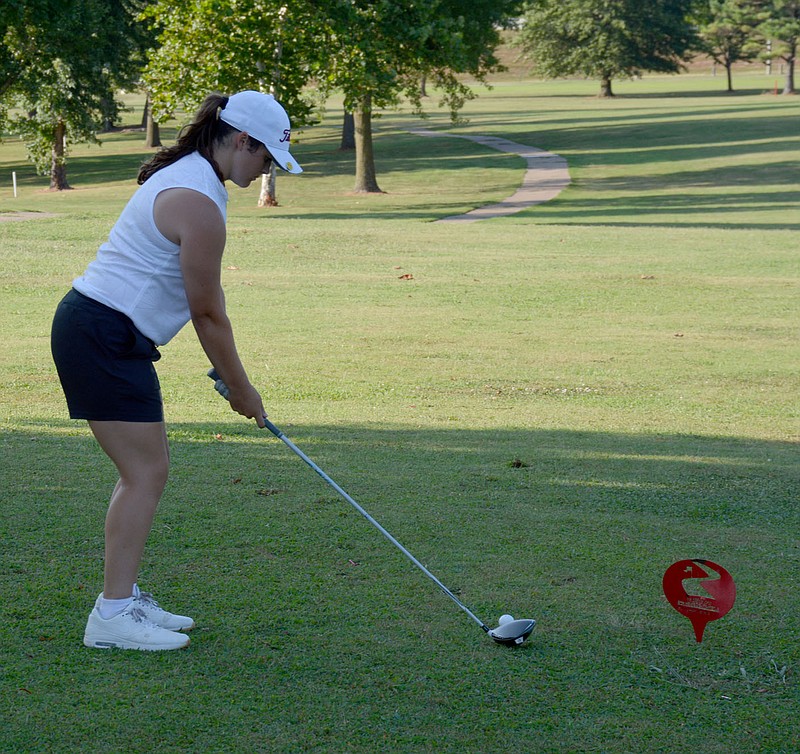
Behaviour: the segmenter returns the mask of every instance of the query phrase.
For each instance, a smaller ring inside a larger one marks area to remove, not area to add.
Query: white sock
[[[133,596],[121,599],[108,599],[102,596],[97,608],[101,618],[107,620],[121,613],[133,602]]]

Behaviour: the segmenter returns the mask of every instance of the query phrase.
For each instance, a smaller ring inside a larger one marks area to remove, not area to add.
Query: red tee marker
[[[692,622],[697,642],[701,642],[707,623],[721,618],[728,613],[733,606],[736,594],[735,584],[729,572],[720,566],[708,560],[697,559],[678,561],[669,567],[663,576],[663,588],[666,598],[674,608]]]

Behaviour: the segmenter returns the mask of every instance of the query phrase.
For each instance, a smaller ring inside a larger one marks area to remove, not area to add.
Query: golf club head
[[[489,630],[488,634],[496,642],[507,645],[520,645],[529,636],[536,624],[535,619],[519,619],[507,622],[493,629]]]

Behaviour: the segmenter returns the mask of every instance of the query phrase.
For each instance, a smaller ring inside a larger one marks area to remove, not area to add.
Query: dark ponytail
[[[228,97],[214,92],[206,98],[198,110],[192,122],[180,130],[176,144],[161,150],[141,166],[138,176],[138,183],[142,184],[158,171],[185,156],[196,151],[208,160],[220,180],[224,181],[220,168],[213,159],[212,146],[221,141],[230,133],[236,132],[236,129],[219,119],[219,112],[227,105]]]

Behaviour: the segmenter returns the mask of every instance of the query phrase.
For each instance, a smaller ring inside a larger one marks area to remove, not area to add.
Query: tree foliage
[[[699,50],[726,69],[727,87],[728,91],[733,91],[732,66],[738,62],[755,60],[763,50],[763,44],[756,32],[756,28],[764,19],[760,0],[707,0],[698,10],[700,44]]]
[[[319,17],[313,2],[268,0],[156,0],[149,3],[143,16],[156,34],[156,45],[151,52],[144,77],[155,114],[162,119],[184,109],[193,111],[211,91],[230,93],[246,89],[272,91],[290,114],[294,124],[303,125],[313,122],[313,101],[303,93],[311,74],[309,54],[314,52],[320,34]]]
[[[469,88],[458,80],[457,74],[468,73],[480,80],[500,65],[494,53],[499,40],[498,26],[506,22],[515,3],[498,0],[432,0],[422,3],[411,0],[333,0],[328,5],[329,26],[324,75],[344,92],[346,109],[355,108],[368,94],[375,108],[394,106],[400,98],[406,98],[421,111],[420,81],[423,76],[440,87],[443,105],[447,106],[453,118],[471,95]]]
[[[313,119],[313,102],[308,95],[310,81],[322,96],[334,87],[344,93],[345,107],[356,119],[356,191],[378,191],[372,155],[371,120],[373,109],[393,106],[406,97],[421,111],[420,80],[424,74],[441,89],[443,102],[453,116],[473,94],[457,75],[466,72],[481,80],[498,65],[493,51],[498,41],[497,27],[517,3],[510,0],[262,0],[155,0],[145,15],[158,27],[158,48],[153,51],[145,79],[157,114],[173,114],[181,107],[195,107],[209,90],[234,91],[246,88],[273,89],[294,122],[302,126]]]
[[[326,59],[319,72],[328,83],[344,92],[345,109],[354,114],[356,137],[356,192],[379,192],[371,150],[372,114],[375,109],[395,106],[402,98],[410,101],[416,112],[422,112],[421,81],[423,77],[438,88],[441,105],[447,107],[454,121],[466,101],[475,95],[458,75],[467,73],[480,81],[500,66],[494,52],[499,42],[499,30],[519,3],[508,0],[429,0],[423,3],[412,0],[329,0],[325,5],[329,22],[324,50]]]
[[[798,45],[800,41],[800,0],[761,0],[761,5],[767,18],[758,26],[758,31],[764,39],[769,41],[769,50],[764,52],[764,57],[773,57],[782,60],[786,67],[786,76],[783,90],[783,94],[792,94],[795,90],[795,67],[797,59]]]
[[[320,54],[319,41],[324,35],[324,17],[314,2],[269,0],[151,0],[143,15],[156,37],[156,46],[151,51],[144,79],[155,117],[162,119],[181,110],[194,111],[210,91],[228,94],[247,89],[272,92],[287,111],[295,129],[316,122],[315,97],[307,87],[317,58]],[[263,179],[259,206],[277,204],[274,166],[271,174]]]
[[[135,0],[28,0],[6,4],[0,16],[4,45],[0,61],[0,95],[24,114],[11,121],[11,127],[25,138],[29,155],[40,172],[51,176],[51,189],[69,188],[66,176],[67,144],[75,142],[95,142],[97,132],[104,122],[117,118],[119,106],[114,97],[116,88],[133,77],[141,41],[135,22],[138,4]]]
[[[681,69],[682,61],[695,43],[696,36],[688,17],[694,0],[531,0],[526,6],[518,43],[539,74],[551,78],[578,74],[600,80],[602,96],[612,96],[612,79],[633,77],[647,71],[674,73]]]

